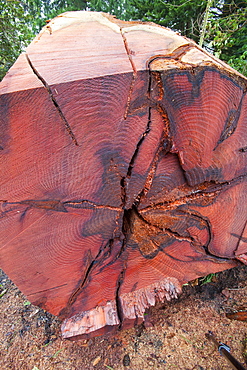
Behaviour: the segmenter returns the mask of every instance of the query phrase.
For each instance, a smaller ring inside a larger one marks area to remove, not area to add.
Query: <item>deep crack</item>
[[[126,52],[132,67],[134,75],[138,74],[137,73],[137,71],[133,60],[131,51],[128,46],[127,40],[123,32],[121,27],[120,26],[120,31],[123,41]]]
[[[120,296],[120,290],[122,283],[123,285],[125,270],[126,270],[126,266],[125,266],[120,273],[117,281],[116,288],[116,295],[115,299],[116,303],[117,313],[120,324],[119,325],[119,329],[121,329],[124,317],[121,301]]]
[[[149,124],[149,130],[151,125],[152,119],[151,114],[152,110],[150,109],[155,108],[160,114],[162,118],[164,126],[163,127],[163,136],[158,147],[153,159],[143,188],[136,198],[134,204],[136,206],[138,206],[142,198],[146,196],[150,189],[152,185],[155,175],[157,166],[160,158],[160,154],[163,153],[163,155],[167,154],[171,150],[172,144],[170,133],[170,124],[167,112],[165,112],[164,108],[159,104],[152,98],[152,89],[153,77],[157,82],[159,93],[158,100],[161,100],[163,97],[163,86],[162,81],[160,77],[160,72],[152,72],[149,68],[149,78],[148,89],[147,93],[150,104],[149,111],[149,116],[148,120]]]
[[[148,117],[148,122],[145,130],[137,144],[136,148],[129,164],[129,166],[127,172],[127,178],[130,178],[131,176],[135,161],[138,155],[140,148],[145,138],[150,131],[151,117],[151,109],[149,106]]]
[[[224,262],[228,260],[228,258],[220,257],[211,253],[208,248],[212,240],[212,229],[209,221],[207,218],[193,212],[188,211],[180,210],[180,212],[186,214],[184,215],[189,215],[195,218],[198,218],[199,221],[203,221],[206,224],[208,232],[208,237],[209,237],[206,245],[200,245],[201,248],[203,248],[206,254],[206,256],[214,261],[219,262]],[[192,244],[195,249],[197,250],[197,246],[195,242],[194,244]]]
[[[127,198],[127,181],[131,178],[132,172],[136,158],[137,158],[140,148],[145,138],[148,134],[150,132],[151,116],[151,107],[149,107],[148,118],[148,122],[145,130],[138,142],[136,146],[136,148],[129,163],[126,176],[121,178],[120,182],[122,198],[122,205],[123,209],[125,209]]]
[[[144,216],[139,213],[136,207],[133,207],[133,211],[140,220],[149,226],[153,227],[153,228],[157,229],[158,232],[164,233],[171,237],[173,237],[181,241],[187,241],[191,243],[193,242],[193,238],[192,237],[188,237],[181,235],[177,232],[172,230],[169,228],[165,227],[161,227],[157,225],[154,223],[148,221]]]
[[[126,107],[124,115],[124,120],[126,120],[129,113],[129,110],[132,96],[133,92],[136,79],[136,75],[137,74],[133,73],[132,81],[131,82],[128,96],[127,101]]]
[[[108,205],[102,205],[85,199],[79,200],[74,200],[62,202],[59,200],[46,199],[38,200],[30,199],[26,199],[26,200],[14,202],[9,202],[5,200],[0,200],[0,205],[2,202],[4,206],[15,205],[27,205],[28,207],[27,209],[35,208],[55,211],[58,212],[68,212],[67,208],[84,209],[102,209],[115,211],[119,212],[123,209],[120,207],[116,207]]]
[[[103,260],[108,257],[111,252],[112,247],[113,243],[113,239],[110,239],[104,246],[102,245],[94,259],[92,259],[89,263],[87,268],[82,278],[80,283],[77,288],[73,291],[69,299],[66,308],[59,314],[61,315],[68,314],[68,312],[73,304],[76,300],[89,279],[90,275],[97,265]],[[91,259],[91,255],[87,258]]]
[[[201,198],[205,199],[205,197],[212,198],[217,196],[221,191],[226,189],[242,181],[247,175],[246,173],[230,180],[221,183],[217,183],[214,181],[206,182],[199,185],[197,190],[188,185],[189,194],[176,198],[176,200],[169,200],[162,202],[156,203],[145,207],[141,209],[141,212],[144,213],[150,210],[164,209],[162,208],[168,209],[177,208],[179,205],[186,204],[191,201],[193,201]]]
[[[133,75],[132,79],[128,96],[127,101],[127,103],[124,115],[124,119],[126,120],[129,112],[129,109],[135,83],[137,75],[137,71],[131,54],[131,51],[128,46],[127,40],[123,32],[121,26],[120,29],[121,36],[123,40],[124,46],[133,71]]]
[[[79,200],[69,201],[63,202],[63,205],[69,207],[75,208],[92,209],[107,209],[115,211],[120,211],[121,209],[120,207],[116,207],[108,205],[104,205],[98,204],[94,202],[87,200],[81,199],[83,200]]]
[[[66,129],[72,140],[77,147],[78,145],[78,143],[72,130],[69,124],[60,107],[56,100],[50,87],[45,80],[40,74],[34,66],[31,61],[28,55],[26,54],[25,54],[27,61],[31,68],[33,72],[42,83],[46,89],[49,95],[52,102],[59,114],[64,123]]]

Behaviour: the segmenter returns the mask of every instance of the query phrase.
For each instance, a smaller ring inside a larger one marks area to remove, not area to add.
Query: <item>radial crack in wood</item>
[[[246,78],[203,50],[192,41],[154,23],[124,22],[104,13],[86,12],[69,12],[61,15],[50,22],[17,60],[0,85],[1,127],[0,151],[1,191],[0,212],[0,266],[27,296],[30,301],[63,319],[62,332],[64,338],[87,338],[108,333],[140,323],[144,318],[145,310],[157,302],[178,297],[183,284],[198,277],[233,267],[242,262],[247,264],[247,149],[247,83]]]
[[[67,131],[71,137],[75,145],[78,145],[78,143],[72,131],[68,122],[58,104],[51,89],[44,79],[38,72],[35,68],[30,59],[28,55],[29,54],[25,54],[27,60],[30,66],[34,73],[41,82],[42,82],[44,86],[47,90],[50,96],[51,100],[58,111],[63,121],[64,121],[65,127]]]

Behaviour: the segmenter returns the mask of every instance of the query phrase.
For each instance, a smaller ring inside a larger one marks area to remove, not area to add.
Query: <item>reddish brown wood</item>
[[[143,320],[144,311],[158,300],[175,298],[180,293],[182,284],[199,277],[235,266],[238,260],[247,263],[247,110],[246,79],[221,61],[208,54],[191,41],[169,30],[156,25],[121,21],[103,13],[71,12],[59,16],[48,24],[15,63],[0,85],[1,165],[0,265],[33,303],[64,319],[62,331],[64,338],[89,337],[128,327]]]

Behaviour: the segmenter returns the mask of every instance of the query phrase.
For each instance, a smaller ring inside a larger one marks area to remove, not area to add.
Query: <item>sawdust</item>
[[[20,291],[7,277],[4,273],[0,271],[0,294],[4,293],[0,299],[0,368],[15,370],[104,370],[108,369],[121,370],[177,369],[192,370],[226,370],[231,368],[205,337],[205,333],[209,330],[213,331],[218,340],[228,344],[231,348],[231,353],[243,364],[247,363],[246,351],[247,331],[247,322],[227,319],[226,313],[247,309],[246,304],[247,282],[247,267],[243,266],[219,273],[213,281],[205,285],[185,286],[179,299],[160,304],[149,310],[145,316],[146,320],[145,324],[119,333],[113,337],[100,337],[93,339],[74,342],[62,339],[60,333],[61,322],[54,316],[30,304]]]

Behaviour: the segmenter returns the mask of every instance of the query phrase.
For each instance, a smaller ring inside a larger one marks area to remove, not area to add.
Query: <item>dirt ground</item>
[[[215,349],[214,345],[205,338],[205,334],[210,330],[215,334],[218,340],[225,343],[231,347],[231,352],[243,365],[247,363],[247,322],[226,318],[227,313],[247,310],[247,266],[241,266],[216,275],[211,282],[205,284],[200,280],[183,287],[183,293],[177,300],[160,304],[149,310],[145,316],[145,324],[129,330],[120,332],[113,337],[100,337],[93,339],[74,342],[62,339],[60,333],[60,321],[55,317],[31,304],[0,269],[0,369],[23,370],[113,370],[179,369],[192,370],[226,370],[231,368],[224,359]]]

